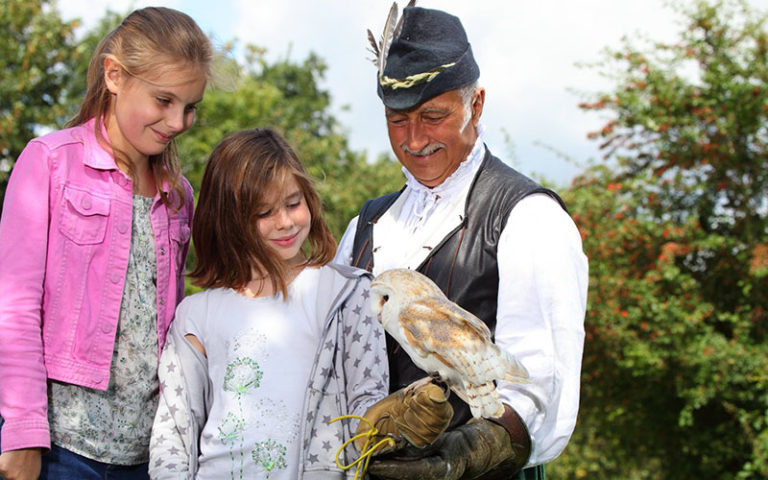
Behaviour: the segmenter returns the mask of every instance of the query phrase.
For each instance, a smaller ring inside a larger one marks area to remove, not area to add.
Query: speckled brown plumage
[[[491,333],[486,325],[474,315],[450,301],[430,279],[420,273],[406,269],[394,269],[383,272],[375,278],[371,285],[371,306],[373,312],[386,330],[402,347],[418,367],[430,374],[435,374],[469,405],[474,417],[494,418],[500,416],[504,410],[495,388],[494,380],[504,380],[525,383],[528,377],[527,371],[513,356],[502,350],[492,341]]]

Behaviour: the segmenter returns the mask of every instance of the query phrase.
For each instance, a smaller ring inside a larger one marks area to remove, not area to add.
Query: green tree
[[[618,50],[609,50],[599,67],[617,82],[615,90],[594,95],[582,108],[599,111],[609,118],[602,129],[589,135],[599,141],[609,165],[594,167],[578,178],[565,196],[584,237],[585,250],[590,256],[590,287],[580,420],[571,445],[556,467],[584,478],[676,479],[683,478],[747,479],[768,477],[768,346],[766,342],[768,298],[768,179],[766,175],[768,92],[768,39],[764,16],[751,10],[745,2],[695,2],[679,9],[687,25],[676,42],[636,45],[627,39]]]
[[[54,0],[3,0],[0,4],[0,53],[0,95],[0,206],[3,199],[9,173],[16,159],[28,141],[39,133],[41,128],[59,126],[65,118],[67,113],[63,100],[73,72],[73,66],[83,61],[82,51],[74,46],[74,29],[78,26],[78,21],[62,22]]]
[[[87,72],[91,58],[101,40],[112,30],[119,25],[123,18],[131,12],[118,13],[108,9],[95,25],[78,37],[75,43],[78,61],[73,62],[67,66],[70,71],[68,83],[61,101],[65,114],[60,123],[59,128],[63,127],[64,123],[76,114],[85,95],[87,84]]]
[[[196,189],[199,185],[205,163],[214,145],[226,135],[242,129],[262,127],[273,127],[282,133],[294,147],[311,174],[318,179],[317,187],[323,200],[328,223],[338,239],[348,223],[366,199],[397,188],[404,181],[398,164],[383,156],[374,162],[368,162],[365,155],[350,150],[344,131],[330,111],[330,94],[319,86],[326,68],[325,63],[314,53],[299,63],[284,57],[271,63],[266,60],[264,49],[251,45],[246,47],[245,64],[235,66],[242,70],[236,89],[213,89],[207,92],[201,106],[196,125],[187,133],[179,138],[179,149],[186,174]],[[234,71],[233,65],[222,64],[224,72]]]
[[[271,63],[266,60],[266,50],[248,44],[244,62],[240,65],[231,60],[223,60],[216,69],[225,72],[241,71],[235,88],[213,88],[205,94],[195,126],[179,138],[179,150],[185,175],[190,179],[194,189],[198,190],[207,158],[215,145],[228,134],[247,128],[272,127],[282,133],[296,150],[311,175],[317,179],[316,186],[323,201],[326,218],[335,237],[339,239],[347,224],[357,213],[366,199],[397,189],[404,180],[398,164],[383,155],[374,162],[369,162],[365,155],[350,150],[343,130],[330,111],[330,94],[319,86],[326,68],[325,63],[314,53],[299,63],[283,58]],[[189,258],[190,265],[195,261],[193,248]],[[188,283],[188,293],[196,290]],[[226,78],[218,83],[231,83]]]
[[[266,60],[265,51],[257,46],[246,46],[245,64],[239,65],[232,59],[221,61],[217,69],[226,73],[240,69],[243,73],[235,89],[212,88],[207,92],[196,125],[192,130],[179,138],[179,149],[185,172],[197,189],[206,159],[214,145],[226,135],[240,129],[269,126],[278,129],[295,147],[313,175],[319,179],[318,188],[323,198],[329,223],[338,238],[365,199],[398,187],[403,180],[397,163],[383,155],[372,163],[362,154],[349,149],[345,132],[330,111],[330,94],[319,86],[326,68],[324,61],[313,53],[299,63],[284,57],[271,63]],[[0,44],[0,64],[8,74],[0,79],[0,193],[4,191],[8,173],[25,144],[40,132],[41,127],[60,128],[76,111],[84,94],[88,61],[97,44],[106,33],[116,26],[124,15],[108,11],[96,26],[75,41],[73,33],[79,22],[62,23],[53,0],[8,0],[0,4],[2,19],[0,30],[10,41]]]

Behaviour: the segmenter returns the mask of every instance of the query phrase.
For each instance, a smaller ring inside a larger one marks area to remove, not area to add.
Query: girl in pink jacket
[[[16,162],[6,192],[0,227],[0,416],[4,421],[0,435],[0,476],[8,480],[46,478],[147,478],[148,444],[158,398],[157,359],[176,306],[183,294],[183,270],[189,242],[193,199],[191,187],[181,174],[173,138],[190,128],[210,74],[212,43],[188,15],[168,8],[147,8],[135,11],[102,40],[90,61],[87,94],[69,128],[31,140]]]

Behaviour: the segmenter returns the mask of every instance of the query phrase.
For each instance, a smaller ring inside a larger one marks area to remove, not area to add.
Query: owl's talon
[[[444,382],[438,379],[434,382],[439,386],[440,386],[444,393],[446,399],[448,399],[451,393],[451,390],[447,383]]]
[[[409,393],[432,382],[434,377],[429,376],[417,380],[405,387],[404,392]]]

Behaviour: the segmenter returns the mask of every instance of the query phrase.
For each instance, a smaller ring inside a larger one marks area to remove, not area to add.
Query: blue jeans
[[[96,461],[85,457],[53,444],[50,451],[42,457],[42,467],[40,480],[149,480],[147,463],[131,466],[112,465]]]

